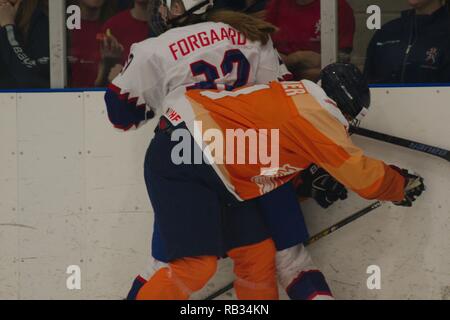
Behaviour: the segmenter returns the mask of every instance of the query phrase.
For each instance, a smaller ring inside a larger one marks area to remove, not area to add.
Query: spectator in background
[[[279,28],[278,32],[274,34],[273,39],[275,46],[283,57],[284,61],[296,79],[308,79],[314,81],[318,80],[321,68],[321,23],[320,0],[271,0],[267,7],[266,19]],[[353,48],[353,38],[355,30],[355,21],[353,10],[345,0],[339,0],[338,4],[339,20],[339,60],[342,62],[349,62],[351,53]]]
[[[40,0],[0,0],[0,89],[29,88],[33,87],[38,88],[45,87],[49,87],[49,34],[48,11],[48,1]]]
[[[100,59],[99,52],[99,45],[98,36],[101,32],[101,29],[104,22],[115,13],[116,7],[116,1],[112,0],[79,0],[74,3],[79,5],[81,10],[81,29],[71,30],[69,33],[70,43],[69,54],[70,73],[69,86],[78,88],[94,86],[97,77],[98,65]]]
[[[440,0],[407,0],[412,9],[402,12],[401,18],[392,21],[384,25],[381,30],[377,31],[372,39],[367,51],[367,58],[365,66],[365,73],[370,83],[429,83],[450,82],[450,22],[449,5]]]
[[[96,83],[97,86],[104,86],[117,76],[121,69],[130,51],[132,44],[140,42],[150,37],[150,31],[148,23],[149,16],[148,9],[149,0],[135,0],[133,7],[129,10],[123,11],[109,19],[102,27],[102,33],[106,36],[101,44],[100,54],[101,58]]]

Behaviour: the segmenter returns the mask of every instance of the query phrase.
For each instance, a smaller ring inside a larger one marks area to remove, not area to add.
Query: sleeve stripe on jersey
[[[137,105],[138,98],[129,98],[130,93],[121,93],[121,89],[111,83],[106,90],[105,99],[109,119],[116,129],[117,128],[126,131],[130,130],[134,126],[139,127],[140,123],[146,120],[146,105],[144,104]]]
[[[121,89],[113,84],[111,84],[113,83],[109,84],[108,89],[115,93],[117,96],[119,100],[125,101],[129,104],[134,106],[132,107],[140,108],[144,108],[145,106],[145,104],[143,104],[137,105],[138,99],[138,97],[132,98],[128,97],[130,96],[130,93],[128,92],[122,93],[122,89]]]

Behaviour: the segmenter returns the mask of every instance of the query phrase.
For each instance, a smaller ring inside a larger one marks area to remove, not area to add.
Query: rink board
[[[133,278],[143,267],[149,254],[153,218],[143,179],[143,158],[153,133],[155,120],[139,130],[125,133],[114,130],[107,119],[102,92],[45,92],[41,93],[1,93],[0,142],[0,266],[0,299],[120,299],[125,295]],[[392,299],[397,298],[450,299],[450,231],[450,202],[449,191],[450,164],[441,159],[369,139],[356,137],[354,141],[371,155],[421,173],[427,181],[428,191],[413,209],[398,208],[386,203],[379,209],[311,246],[310,250],[316,262],[325,273],[337,299]],[[373,88],[373,108],[362,126],[386,133],[449,149],[450,88],[435,87],[431,88]],[[311,235],[371,203],[351,195],[350,199],[324,211],[309,201],[303,205]],[[224,260],[216,277],[195,298],[201,298],[232,280],[232,264]],[[66,289],[67,267],[77,264],[81,268],[82,290]],[[369,265],[378,265],[382,272],[382,290],[369,290],[366,284]],[[221,298],[233,297],[231,292]]]

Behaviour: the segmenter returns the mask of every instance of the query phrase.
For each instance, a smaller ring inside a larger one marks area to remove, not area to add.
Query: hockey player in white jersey
[[[281,61],[266,30],[258,30],[255,40],[260,40],[264,42],[248,40],[249,33],[244,34],[227,24],[214,22],[203,22],[168,30],[158,37],[149,39],[133,45],[130,51],[130,56],[121,73],[111,84],[106,97],[109,104],[114,104],[114,99],[120,98],[141,107],[140,114],[130,114],[130,117],[135,117],[134,125],[137,126],[145,116],[159,111],[163,100],[169,93],[181,87],[188,89],[193,88],[208,88],[230,89],[248,84],[264,83],[291,75]],[[204,14],[213,1],[187,0],[176,0],[171,2],[175,12],[179,11],[179,6],[183,4],[188,11],[197,8],[199,3],[203,3],[203,7],[195,11],[196,16]],[[112,118],[114,125],[121,129],[129,129],[120,124],[121,119]],[[253,19],[244,23],[252,25],[257,20]],[[154,18],[152,25],[156,24],[161,18]],[[109,115],[114,117],[115,113],[113,108]],[[221,18],[213,15],[212,20]],[[265,22],[262,27],[271,26]],[[159,27],[162,32],[165,27]],[[246,25],[246,30],[251,28]]]
[[[181,25],[188,18],[187,26],[171,29],[159,36],[134,45],[127,63],[122,72],[111,84],[105,96],[110,119],[117,128],[125,130],[138,127],[159,112],[167,113],[161,107],[167,95],[176,91],[183,95],[184,90],[203,88],[231,89],[248,84],[263,83],[278,79],[289,79],[290,74],[282,63],[270,40],[269,33],[274,30],[269,24],[238,14],[220,13],[206,15],[207,9],[212,1],[190,0],[175,0],[168,6],[171,10],[166,12],[163,7],[155,6],[159,14],[152,21],[154,32],[159,21],[160,32],[165,31],[164,20],[166,13],[174,25]],[[267,258],[274,254],[274,245],[267,241],[268,235],[258,212],[258,205],[253,202],[237,206],[229,204],[228,199],[220,199],[219,207],[229,206],[225,216],[227,226],[234,225],[234,230],[224,230],[236,236],[224,245],[222,239],[213,235],[223,233],[223,217],[211,211],[211,197],[200,190],[185,190],[185,201],[182,191],[175,188],[168,190],[167,195],[161,195],[162,183],[152,177],[152,164],[158,161],[159,148],[151,145],[146,160],[146,183],[155,212],[155,228],[153,237],[152,254],[158,261],[168,263],[168,267],[160,269],[158,264],[154,266],[155,275],[149,274],[137,278],[128,298],[136,298],[142,285],[152,276],[170,282],[169,274],[178,268],[173,262],[180,262],[191,266],[190,272],[182,272],[177,275],[179,284],[181,275],[197,274],[202,280],[193,285],[188,278],[181,282],[192,292],[201,288],[213,273],[209,270],[215,269],[211,260],[185,262],[184,257],[222,256],[227,254],[235,261],[237,278],[243,281],[235,281],[235,287],[239,298],[277,298],[276,287],[267,272],[263,277],[256,269],[274,268],[274,262]],[[163,203],[173,202],[170,196],[177,193],[178,212],[171,203],[170,211]],[[300,229],[294,241],[306,240],[306,231]],[[165,118],[174,126],[183,120],[176,117]],[[200,22],[205,18],[215,21],[225,18],[230,24],[215,22]],[[175,284],[172,291],[188,292]],[[327,293],[328,288],[325,282],[319,291]],[[174,225],[184,226],[173,231],[167,232],[168,227],[174,229]],[[161,298],[160,294],[142,296]],[[184,113],[173,109],[174,115]],[[305,224],[300,216],[298,224]],[[278,195],[275,200],[284,199]],[[292,211],[298,208],[290,205]],[[306,289],[314,292],[314,287]],[[188,297],[182,294],[177,296]]]

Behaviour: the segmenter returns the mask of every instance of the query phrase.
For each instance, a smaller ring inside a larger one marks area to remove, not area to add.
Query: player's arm
[[[293,79],[292,74],[288,70],[282,59],[276,49],[274,48],[272,40],[269,40],[267,44],[261,47],[260,58],[257,66],[256,83],[259,84],[265,84],[274,81],[278,80],[283,81],[283,80],[288,81]]]
[[[154,117],[156,104],[162,99],[163,92],[161,75],[163,74],[159,69],[156,59],[143,50],[139,45],[134,45],[131,50],[130,56],[121,73],[115,78],[106,91],[105,98],[109,119],[116,128],[126,131],[133,128],[138,128],[150,119]]]
[[[375,199],[391,201],[400,205],[408,205],[406,198],[412,196],[410,203],[424,190],[423,181],[418,177],[392,167],[379,160],[365,156],[362,150],[353,144],[345,128],[341,123],[325,110],[306,115],[308,122],[314,126],[310,133],[308,141],[304,146],[308,149],[308,153],[312,156],[312,160],[327,171],[337,180],[350,189],[357,193],[362,197],[368,199]]]
[[[315,164],[313,164],[301,172],[293,181],[297,194],[301,198],[313,198],[321,207],[325,208],[329,207],[339,200],[343,200],[347,199],[347,190],[344,185],[343,185],[334,178],[326,171]]]

